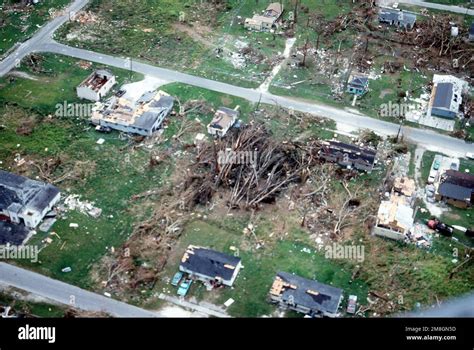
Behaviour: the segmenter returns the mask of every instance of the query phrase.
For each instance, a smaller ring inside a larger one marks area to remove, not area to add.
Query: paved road
[[[474,16],[474,10],[466,9],[468,8],[452,5],[447,5],[434,3],[418,0],[379,0],[378,4],[385,6],[389,6],[395,3],[403,4],[412,5],[444,11]]]
[[[81,10],[90,0],[76,0],[64,10],[64,14],[55,18],[46,24],[35,33],[33,37],[23,43],[7,57],[0,62],[0,77],[8,73],[18,63],[26,56],[32,52],[37,47],[43,43],[52,40],[52,36],[59,27],[69,20],[69,16]]]
[[[52,35],[59,26],[68,20],[68,11],[76,12],[87,4],[88,0],[76,0],[68,9],[65,15],[56,18],[45,26],[31,39],[23,44],[8,57],[0,63],[0,76],[5,75],[15,66],[15,62],[31,52],[47,52],[58,53],[107,65],[129,69],[131,65],[133,71],[159,78],[165,80],[179,82],[243,98],[252,102],[262,101],[262,103],[277,104],[284,107],[329,118],[337,122],[353,128],[372,130],[381,135],[397,135],[399,128],[397,124],[385,122],[352,112],[312,102],[297,101],[293,99],[273,95],[269,93],[262,93],[252,89],[243,88],[171,70],[165,69],[134,61],[132,65],[127,59],[98,53],[71,47],[57,43],[52,39]],[[436,133],[430,130],[404,127],[402,133],[407,141],[418,144],[431,151],[441,151],[452,156],[464,156],[466,152],[474,152],[474,144],[467,144],[460,140]]]
[[[85,290],[18,267],[4,263],[0,263],[0,283],[8,285],[31,293],[67,306],[71,306],[71,296],[73,296],[75,301],[74,307],[83,310],[95,312],[105,312],[115,317],[148,317],[165,317],[158,312],[149,311],[94,293]]]
[[[167,69],[152,66],[144,63],[133,61],[132,66],[133,71],[169,81],[179,82],[243,98],[252,102],[257,102],[261,99],[261,103],[277,104],[283,107],[326,117],[353,128],[364,129],[369,129],[383,135],[397,135],[400,125],[376,119],[333,107],[310,102],[299,101],[294,99],[273,95],[269,93],[262,93],[253,89],[239,87]],[[408,127],[403,127],[402,134],[406,140],[424,147],[429,150],[446,153],[456,157],[464,156],[466,152],[474,152],[474,144],[468,144],[461,140],[443,135],[430,130]],[[38,47],[38,51],[51,52],[122,68],[130,68],[130,61],[125,58],[116,57],[71,47],[55,42],[48,42]]]

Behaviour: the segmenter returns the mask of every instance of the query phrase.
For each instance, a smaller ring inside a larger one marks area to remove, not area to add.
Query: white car
[[[474,153],[468,152],[465,154],[466,158],[471,159],[473,159],[474,161]]]

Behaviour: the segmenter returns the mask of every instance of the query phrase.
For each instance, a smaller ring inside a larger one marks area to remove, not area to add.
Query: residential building
[[[263,13],[262,15],[255,15],[251,18],[247,18],[245,21],[244,26],[246,29],[258,31],[269,31],[275,28],[277,23],[280,18],[282,14],[284,9],[283,5],[277,2],[275,2],[270,4]]]
[[[447,170],[441,177],[440,183],[436,191],[435,196],[436,200],[445,202],[459,208],[466,208],[471,207],[474,203],[474,175],[472,174],[462,172],[453,170]]]
[[[191,277],[202,281],[213,286],[225,285],[226,286],[232,286],[242,266],[240,258],[235,256],[223,253],[206,248],[191,245],[190,244],[182,258],[179,270],[187,274]]]
[[[469,30],[469,37],[468,37],[470,42],[474,42],[474,22],[472,22]]]
[[[406,30],[412,30],[416,22],[416,15],[410,12],[398,9],[385,8],[381,8],[379,12],[379,23],[385,23],[391,26],[395,26],[399,28],[402,28]]]
[[[59,189],[52,185],[37,181],[21,176],[0,170],[0,216],[10,222],[16,224],[23,224],[28,228],[34,228],[40,223],[47,213],[51,211],[56,203],[60,200],[60,193]]]
[[[337,163],[343,167],[354,168],[362,171],[371,172],[376,162],[376,150],[362,147],[337,141],[331,141],[327,142],[324,142],[320,153],[321,158],[327,161]]]
[[[443,118],[454,119],[457,115],[459,111],[460,102],[461,98],[455,93],[454,89],[454,85],[451,83],[438,83],[434,85],[431,98],[429,107],[431,111],[431,115]]]
[[[144,94],[135,102],[122,97],[113,96],[101,110],[95,110],[90,121],[94,124],[128,133],[146,136],[150,136],[159,129],[165,118],[171,113],[174,103],[174,98],[161,91],[151,91]]]
[[[401,177],[399,178],[395,178],[392,190],[387,200],[382,201],[379,208],[375,225],[372,232],[375,235],[401,241],[407,240],[408,235],[414,224],[414,219],[415,213],[413,208],[416,188],[415,181],[412,179]]]
[[[213,119],[210,124],[208,124],[207,128],[209,134],[220,137],[224,137],[228,131],[236,122],[239,116],[239,105],[234,109],[224,107],[220,107],[216,112]]]
[[[347,92],[353,94],[361,96],[365,94],[368,90],[368,88],[369,82],[368,77],[360,75],[351,75],[349,78],[347,86]]]
[[[332,317],[336,317],[342,298],[343,291],[338,288],[321,283],[315,280],[310,280],[299,276],[284,272],[278,272],[273,283],[269,294],[271,302],[277,304],[284,309],[290,309],[312,317],[319,317],[323,316]]]
[[[82,99],[86,99],[92,101],[99,101],[106,96],[116,82],[115,77],[110,71],[103,69],[94,72],[81,83],[76,89],[78,97]]]

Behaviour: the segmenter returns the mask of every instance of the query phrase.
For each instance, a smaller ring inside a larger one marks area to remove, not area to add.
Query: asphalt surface
[[[0,284],[5,284],[28,292],[67,306],[71,306],[78,309],[95,312],[104,312],[115,317],[143,317],[164,317],[158,312],[152,312],[94,293],[85,290],[18,267],[4,263],[0,263]],[[74,299],[74,303],[70,302]]]
[[[389,6],[395,3],[403,4],[412,5],[438,10],[444,11],[461,14],[465,14],[473,16],[474,14],[474,10],[468,9],[467,8],[454,5],[449,5],[434,3],[418,0],[380,0],[379,3],[380,5]]]
[[[283,107],[328,118],[352,128],[365,129],[370,129],[381,135],[390,136],[397,135],[400,128],[398,124],[387,122],[349,111],[311,102],[307,102],[260,92],[253,89],[244,88],[195,76],[134,61],[130,62],[129,58],[121,58],[72,47],[51,41],[38,47],[38,51],[56,53],[120,68],[128,69],[132,68],[133,71],[165,80],[171,82],[178,82],[236,96],[252,102],[259,102],[279,105]],[[411,127],[402,127],[401,134],[406,140],[432,151],[445,153],[452,156],[462,157],[467,152],[474,152],[474,144],[468,144],[461,140],[437,133],[431,130]]]

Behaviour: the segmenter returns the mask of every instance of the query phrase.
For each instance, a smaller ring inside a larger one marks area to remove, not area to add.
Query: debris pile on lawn
[[[95,207],[92,202],[85,201],[81,201],[79,195],[69,195],[64,201],[64,205],[63,209],[68,210],[77,210],[83,214],[88,215],[94,218],[98,218],[102,213],[102,209]]]
[[[270,133],[266,128],[256,125],[249,125],[233,132],[223,139],[219,139],[202,147],[195,162],[191,167],[184,186],[185,203],[191,206],[199,204],[205,205],[210,202],[215,192],[222,188],[230,191],[228,205],[233,208],[258,208],[260,203],[273,203],[278,194],[290,184],[298,182],[303,183],[307,180],[311,172],[311,168],[319,163],[320,142],[315,140],[304,143],[294,142],[279,142],[272,138]]]

